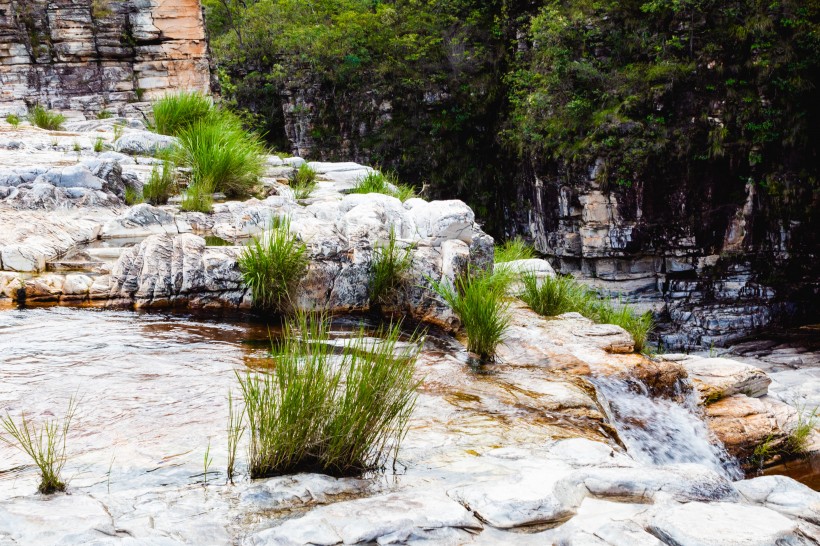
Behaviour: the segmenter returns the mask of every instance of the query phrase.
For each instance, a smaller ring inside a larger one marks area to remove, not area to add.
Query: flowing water
[[[683,402],[651,396],[645,386],[639,382],[608,378],[595,382],[609,419],[617,430],[629,453],[634,459],[647,464],[663,465],[679,463],[697,463],[711,468],[731,480],[743,479],[744,474],[738,463],[713,436],[700,415],[696,397],[692,389],[682,389],[679,398],[683,398]]]

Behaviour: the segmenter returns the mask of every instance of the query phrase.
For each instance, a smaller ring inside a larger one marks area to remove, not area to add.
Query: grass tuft
[[[213,188],[207,181],[190,183],[183,195],[179,210],[191,212],[211,213],[213,209]]]
[[[176,193],[175,173],[175,165],[169,158],[163,161],[161,166],[154,165],[148,181],[143,187],[143,191],[142,198],[151,205],[162,205],[167,203],[169,198]]]
[[[260,237],[255,238],[245,249],[239,260],[239,265],[245,284],[251,288],[254,305],[258,307],[284,313],[292,307],[292,293],[299,281],[307,271],[308,259],[306,245],[290,232],[290,220],[285,220],[276,224]]]
[[[379,193],[392,196],[399,199],[403,202],[416,196],[414,189],[410,185],[401,184],[394,173],[384,173],[377,171],[372,171],[360,180],[358,184],[350,193],[357,194]]]
[[[383,328],[376,334],[380,339],[375,343],[367,339],[363,330],[338,355],[329,341],[330,322],[326,317],[302,314],[286,324],[284,340],[278,348],[275,366],[270,373],[248,373],[245,377],[239,376],[250,434],[250,476],[256,478],[301,472],[320,472],[335,476],[349,476],[380,469],[395,458],[417,396],[416,389],[419,383],[414,377],[414,365],[422,339],[415,333],[406,345],[400,345],[401,330],[398,324]]]
[[[244,422],[245,412],[244,406],[240,411],[236,411],[232,391],[228,392],[228,425],[227,429],[228,437],[228,456],[227,473],[228,481],[232,484],[235,473],[235,468],[236,454],[239,442],[244,434],[245,430]]]
[[[44,421],[39,426],[33,423],[22,413],[18,424],[7,412],[5,417],[0,418],[0,425],[12,439],[0,435],[0,440],[22,451],[31,458],[40,471],[41,481],[37,490],[44,495],[66,490],[66,485],[60,474],[67,459],[66,444],[69,429],[76,410],[76,401],[72,396],[65,416],[62,420],[54,419]]]
[[[105,110],[101,110],[101,111],[97,113],[96,118],[99,120],[109,119],[113,117],[114,115],[111,111]]]
[[[806,411],[804,407],[798,411],[798,421],[794,428],[790,431],[786,441],[785,451],[791,454],[799,455],[804,454],[808,451],[812,434],[818,423],[820,408],[815,407],[812,411]]]
[[[5,121],[14,127],[18,127],[21,121],[20,117],[15,114],[9,114],[5,116]]]
[[[371,268],[369,291],[369,296],[372,303],[379,304],[385,303],[388,297],[405,282],[412,262],[410,246],[400,247],[397,243],[395,229],[391,226],[389,237],[387,244],[377,245],[374,250]]]
[[[509,302],[505,294],[514,277],[508,273],[479,270],[468,270],[467,274],[457,277],[453,286],[448,282],[437,282],[429,279],[434,289],[447,303],[460,319],[468,338],[468,350],[475,353],[482,359],[489,360],[494,358],[497,346],[502,340],[510,322]]]
[[[185,129],[194,124],[212,117],[216,114],[216,109],[211,98],[199,92],[188,92],[184,91],[174,94],[170,94],[152,103],[153,123],[151,127],[155,132],[166,135],[177,136]]]
[[[535,251],[533,247],[520,238],[516,237],[505,242],[501,245],[495,246],[495,263],[500,263],[526,259],[531,259],[536,257]]]
[[[144,201],[142,194],[138,192],[135,188],[131,187],[125,187],[125,196],[124,200],[126,205],[131,206],[141,203]]]
[[[307,199],[315,188],[317,184],[317,172],[306,163],[301,165],[291,178],[290,182],[290,186],[297,200]]]
[[[553,316],[571,312],[577,312],[594,321],[609,324],[615,324],[623,328],[632,335],[636,352],[643,352],[647,347],[646,342],[654,327],[654,322],[651,312],[637,313],[632,306],[620,303],[616,305],[609,301],[602,300],[596,292],[588,288],[569,276],[558,276],[539,279],[533,273],[525,273],[522,278],[524,288],[520,297],[537,313],[546,316]]]
[[[32,124],[43,129],[52,130],[61,130],[66,119],[65,115],[47,110],[43,106],[38,104],[29,111],[28,118]]]
[[[97,137],[94,141],[93,145],[93,149],[96,153],[100,153],[103,152],[104,148],[104,139],[101,137]]]

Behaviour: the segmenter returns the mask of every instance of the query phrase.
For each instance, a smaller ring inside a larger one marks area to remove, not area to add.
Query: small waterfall
[[[683,403],[651,396],[645,385],[638,381],[629,381],[607,378],[595,380],[600,400],[612,425],[616,428],[630,455],[640,462],[658,465],[681,463],[697,463],[709,467],[730,480],[742,479],[744,475],[738,463],[713,436],[705,423],[701,418],[696,396],[691,388],[683,395]]]

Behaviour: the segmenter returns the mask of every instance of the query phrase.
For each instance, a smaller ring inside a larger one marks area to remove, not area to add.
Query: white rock
[[[116,152],[134,155],[153,155],[158,152],[173,149],[178,142],[176,138],[171,136],[161,135],[147,131],[133,131],[123,135],[115,142],[114,147]]]
[[[62,288],[64,295],[76,296],[85,295],[89,292],[94,280],[86,275],[78,274],[70,274],[65,276],[65,280]]]
[[[758,477],[753,479],[736,482],[735,487],[746,500],[784,514],[802,519],[820,526],[820,493],[786,476],[773,475]]]
[[[183,220],[177,221],[173,214],[159,208],[143,203],[130,208],[122,215],[107,222],[103,227],[101,233],[102,238],[108,238],[127,237],[131,238],[144,237],[155,234],[176,234],[182,231],[189,232],[192,228]]]

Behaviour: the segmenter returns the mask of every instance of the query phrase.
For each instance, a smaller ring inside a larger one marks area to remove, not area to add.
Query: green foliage
[[[32,124],[43,129],[52,130],[62,130],[66,117],[59,113],[50,111],[38,104],[29,111],[28,118]]]
[[[535,249],[530,245],[526,243],[523,239],[517,237],[506,241],[501,245],[496,245],[494,251],[494,259],[495,263],[501,263],[519,260],[532,259],[536,257]]]
[[[190,184],[184,193],[180,205],[180,210],[194,212],[211,213],[213,209],[213,195],[214,189],[210,182],[206,181],[198,181]]]
[[[265,170],[265,148],[258,137],[244,130],[237,118],[224,111],[217,115],[209,116],[184,127],[178,132],[179,145],[176,157],[179,163],[192,169],[192,183],[201,187],[211,187],[216,191],[220,191],[229,197],[247,196]]]
[[[56,419],[45,420],[39,426],[28,419],[22,413],[18,424],[7,412],[5,417],[0,418],[0,425],[11,438],[0,436],[1,440],[10,446],[20,450],[30,457],[40,471],[41,481],[37,490],[44,495],[66,490],[66,485],[60,474],[67,459],[66,443],[69,429],[76,410],[76,402],[73,397],[70,402],[65,416],[62,420]]]
[[[239,265],[245,284],[251,288],[254,304],[258,307],[282,313],[288,311],[292,305],[292,293],[299,281],[306,273],[308,264],[307,247],[295,235],[290,233],[290,219],[274,223],[271,229],[260,237],[255,238],[246,248],[239,260]]]
[[[74,152],[79,153],[82,151],[82,148],[79,142],[75,140],[73,143],[72,148]]]
[[[14,127],[18,127],[21,121],[20,117],[15,114],[8,114],[5,118],[6,122],[8,123]]]
[[[239,377],[245,405],[250,437],[250,476],[256,478],[301,472],[319,472],[336,476],[350,476],[382,468],[396,455],[415,402],[418,382],[412,375],[421,340],[415,333],[406,344],[400,344],[401,331],[398,325],[382,328],[375,334],[380,340],[374,344],[366,339],[364,329],[346,345],[341,356],[337,355],[329,339],[330,322],[326,317],[302,314],[286,324],[284,339],[275,349],[275,365],[270,372],[249,373]]]
[[[357,194],[379,193],[392,196],[399,199],[403,202],[411,198],[415,197],[415,190],[410,186],[401,184],[394,173],[390,172],[386,174],[374,170],[361,179],[357,185],[350,193]]]
[[[142,197],[147,203],[154,205],[162,205],[167,203],[169,198],[176,193],[175,170],[175,165],[171,159],[166,159],[159,165],[155,164],[152,169],[148,182],[143,186]]]
[[[370,301],[375,304],[383,304],[405,281],[412,263],[411,246],[400,246],[397,241],[394,228],[391,226],[389,237],[387,244],[378,244],[374,250],[371,267],[369,290]]]
[[[453,310],[460,320],[468,338],[468,350],[476,354],[482,359],[490,360],[494,358],[497,346],[503,339],[510,322],[509,303],[506,292],[513,279],[508,273],[495,273],[488,271],[469,269],[467,273],[456,278],[453,285],[446,281],[439,282],[429,279],[435,292],[439,294]]]
[[[152,105],[153,123],[151,128],[159,134],[177,136],[184,129],[196,123],[207,119],[218,114],[211,98],[199,92],[191,92],[183,91],[175,94],[170,94],[156,101]]]
[[[113,134],[113,139],[115,143],[123,134],[125,125],[121,122],[115,122],[112,128]]]
[[[98,137],[94,140],[93,145],[93,150],[97,153],[101,153],[104,149],[104,140],[102,137]]]
[[[101,110],[101,111],[97,113],[96,118],[100,120],[113,118],[114,114],[110,111],[106,110]]]
[[[546,316],[553,316],[569,312],[577,312],[594,321],[607,324],[615,324],[625,329],[633,337],[636,352],[643,352],[647,347],[646,343],[649,335],[654,327],[654,321],[651,312],[637,313],[632,306],[620,303],[616,305],[609,300],[601,299],[595,291],[588,288],[569,276],[558,276],[539,279],[532,273],[522,275],[524,289],[520,297],[537,313]]]
[[[125,196],[124,200],[126,205],[131,206],[144,202],[143,195],[134,188],[129,186],[125,187]]]
[[[237,410],[235,406],[232,391],[228,392],[228,424],[227,428],[228,444],[228,454],[227,473],[228,481],[232,484],[235,473],[236,454],[239,443],[246,429],[244,425],[245,411],[244,405],[241,410]]]
[[[290,186],[297,200],[307,199],[315,188],[317,184],[317,174],[315,170],[310,167],[307,163],[303,163],[292,176],[290,182]]]
[[[794,427],[790,430],[786,442],[785,451],[790,454],[799,455],[807,453],[810,446],[811,437],[818,425],[820,408],[815,407],[813,410],[809,411],[802,407],[798,412],[798,420]]]

